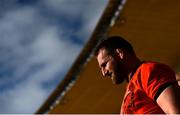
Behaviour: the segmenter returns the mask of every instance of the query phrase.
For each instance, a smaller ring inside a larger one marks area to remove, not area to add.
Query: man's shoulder
[[[145,70],[145,72],[149,72],[153,71],[164,72],[162,71],[166,72],[170,72],[168,71],[173,72],[172,68],[169,66],[169,65],[158,62],[152,61],[146,61],[148,62],[144,62],[141,67],[141,70]]]
[[[170,67],[167,65],[159,62],[151,61],[146,61],[142,64],[142,68],[149,68],[150,69],[162,67]]]

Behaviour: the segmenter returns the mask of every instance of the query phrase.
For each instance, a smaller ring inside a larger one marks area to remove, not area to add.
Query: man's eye
[[[102,64],[101,67],[106,67],[107,62],[106,62]]]

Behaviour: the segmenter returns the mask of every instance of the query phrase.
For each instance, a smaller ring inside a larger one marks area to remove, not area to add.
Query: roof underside
[[[120,35],[126,38],[131,42],[134,47],[137,54],[141,59],[146,60],[150,60],[157,61],[165,63],[169,65],[176,70],[176,72],[180,71],[180,46],[180,21],[180,0],[174,0],[170,2],[169,0],[133,0],[127,0],[124,8],[117,20],[114,26],[107,32],[109,36],[114,35]],[[120,109],[120,105],[124,94],[125,84],[118,86],[113,85],[110,80],[102,77],[97,64],[95,57],[92,57],[83,68],[82,68],[74,85],[65,95],[48,113],[119,113]],[[95,42],[92,47],[96,45]]]

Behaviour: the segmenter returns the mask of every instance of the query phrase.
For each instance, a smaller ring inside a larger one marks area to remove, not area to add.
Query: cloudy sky
[[[108,1],[109,0],[0,0],[0,113],[34,113],[41,105],[47,98],[53,90],[62,79],[80,52],[84,45],[87,41],[97,23]]]

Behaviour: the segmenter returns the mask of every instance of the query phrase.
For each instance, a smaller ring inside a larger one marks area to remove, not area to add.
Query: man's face
[[[119,84],[123,82],[126,76],[122,62],[121,62],[113,56],[112,55],[108,55],[108,54],[107,50],[102,48],[101,50],[100,48],[99,54],[97,56],[97,60],[99,64],[99,66],[104,77],[105,76],[111,78],[113,83],[115,84]]]

